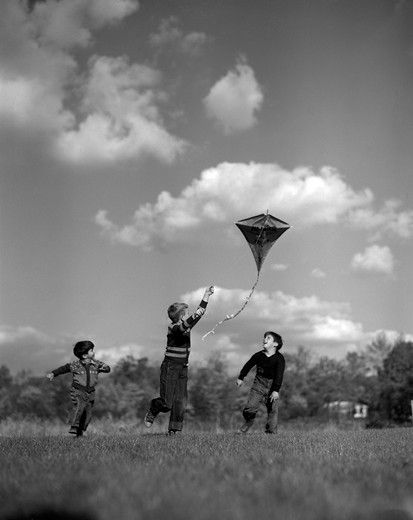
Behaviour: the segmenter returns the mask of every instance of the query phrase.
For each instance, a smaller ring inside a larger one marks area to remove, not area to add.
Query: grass
[[[50,435],[39,432],[5,434],[5,430],[0,428],[0,514],[0,518],[34,518],[31,513],[47,508],[63,519],[61,511],[79,513],[84,520],[156,520],[167,518],[171,520],[248,519],[299,519],[406,520],[413,517],[413,428],[378,430],[342,431],[295,431],[281,430],[279,435],[191,432],[171,438],[159,433],[136,432],[124,427],[105,434],[98,431],[84,438],[74,439],[57,431]]]

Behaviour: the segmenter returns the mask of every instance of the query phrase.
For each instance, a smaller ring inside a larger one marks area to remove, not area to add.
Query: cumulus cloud
[[[264,97],[262,90],[255,77],[254,71],[244,60],[240,60],[235,69],[230,71],[213,85],[208,94],[203,101],[207,116],[217,122],[224,131],[225,135],[246,130],[252,127],[256,124],[256,115],[262,105]]]
[[[167,242],[186,239],[191,232],[198,231],[203,226],[221,225],[236,220],[241,216],[262,212],[262,208],[277,208],[277,216],[288,221],[294,222],[294,226],[308,227],[316,224],[335,223],[343,220],[351,209],[369,205],[373,197],[369,189],[357,192],[347,185],[339,173],[332,168],[324,167],[318,173],[304,167],[288,171],[275,164],[243,163],[221,163],[217,167],[204,170],[199,179],[195,179],[176,197],[165,191],[160,193],[155,204],[146,203],[137,209],[129,225],[122,227],[112,223],[103,209],[96,216],[96,223],[100,225],[104,234],[114,241],[150,249],[154,241]]]
[[[321,269],[319,268],[315,268],[311,271],[311,275],[312,277],[321,279],[326,277],[326,273]]]
[[[173,160],[184,148],[184,142],[168,132],[161,114],[161,109],[167,98],[161,87],[161,74],[147,66],[129,63],[124,57],[93,57],[83,68],[74,56],[76,48],[90,45],[94,31],[106,25],[119,22],[138,8],[138,0],[73,0],[69,2],[48,1],[35,3],[31,10],[25,9],[23,2],[4,0],[0,25],[0,116],[3,122],[2,132],[7,138],[7,128],[11,127],[23,133],[43,136],[48,153],[54,153],[61,159],[78,162],[103,161],[139,158],[146,153],[165,161]]]
[[[149,40],[152,46],[158,48],[158,49],[179,51],[189,55],[198,55],[209,40],[209,38],[205,33],[201,32],[193,31],[185,34],[181,28],[180,29],[178,17],[172,16],[162,20],[157,31],[157,32],[151,34]]]
[[[401,201],[392,199],[385,202],[382,208],[376,212],[370,207],[362,208],[357,208],[349,213],[349,220],[351,224],[359,228],[373,232],[371,239],[376,240],[380,238],[385,234],[394,234],[404,238],[410,238],[413,233],[413,210],[402,211],[398,211],[401,205]]]
[[[288,266],[284,264],[282,264],[274,263],[270,266],[272,270],[277,271],[284,271],[288,269]]]
[[[131,356],[137,358],[147,357],[150,358],[153,354],[154,351],[152,350],[148,352],[148,348],[145,346],[133,343],[125,343],[127,344],[116,345],[108,347],[99,348],[98,357],[104,361],[111,366],[115,365],[119,360]]]
[[[387,246],[380,246],[375,244],[364,249],[364,252],[355,254],[351,262],[351,266],[353,270],[358,271],[389,274],[393,274],[394,264],[394,258],[391,249]]]
[[[264,330],[275,330],[281,333],[287,345],[294,348],[301,344],[309,347],[316,353],[322,351],[332,356],[364,346],[367,336],[361,324],[351,318],[351,306],[344,302],[323,301],[315,295],[300,298],[278,291],[270,292],[256,291],[253,297],[240,315],[234,319],[230,328],[235,332],[228,333],[228,321],[216,329],[215,336],[209,336],[205,341],[212,342],[219,340],[230,345],[229,352],[236,350],[239,354],[250,350],[249,342],[260,344]],[[202,321],[202,327],[207,332],[214,324],[230,313],[234,312],[240,308],[250,291],[217,287]],[[200,288],[182,295],[183,300],[194,306],[199,303],[204,289]],[[227,338],[219,339],[221,334]]]
[[[92,29],[99,28],[107,24],[115,23],[134,12],[138,7],[138,2],[134,0],[72,0],[68,2],[63,2],[56,0],[35,3],[31,15],[31,19],[39,41],[43,44],[54,44],[61,48],[68,48],[76,46],[87,46],[92,40]]]
[[[68,361],[68,356],[70,356],[73,342],[68,338],[54,338],[35,329],[29,326],[12,327],[4,325],[0,327],[0,351],[1,363],[9,367],[12,372],[14,372],[25,369],[35,373],[44,373]]]
[[[53,337],[29,326],[14,327],[3,325],[0,329],[0,352],[1,364],[5,365],[14,373],[21,370],[28,370],[36,375],[43,374],[74,359],[73,347],[76,342],[85,339],[84,337],[68,336]],[[116,364],[119,360],[129,355],[136,357],[152,357],[155,351],[134,343],[127,343],[118,345],[103,346],[96,349],[97,357],[112,365]]]
[[[125,57],[112,58],[94,56],[89,63],[89,76],[84,86],[83,109],[87,115],[76,129],[66,131],[59,139],[59,148],[63,156],[75,161],[86,161],[128,159],[144,154],[150,154],[166,161],[172,161],[176,154],[184,149],[184,142],[174,137],[165,130],[158,106],[165,96],[158,88],[161,73],[149,67],[136,64],[130,65]]]
[[[119,226],[110,220],[106,211],[102,209],[96,214],[95,221],[102,229],[102,233],[112,241],[140,247],[149,251],[155,243],[162,244],[193,239],[204,226],[210,228],[238,220],[242,216],[261,213],[264,208],[277,208],[277,216],[293,224],[295,228],[306,228],[317,225],[342,223],[357,229],[365,229],[354,216],[358,210],[371,214],[372,220],[368,232],[382,227],[381,211],[374,210],[374,196],[370,189],[355,191],[337,170],[331,167],[323,167],[317,173],[308,167],[299,167],[289,172],[276,164],[246,163],[230,163],[226,162],[203,171],[199,178],[195,179],[175,198],[167,190],[160,193],[155,204],[147,203],[137,208],[129,225]],[[403,220],[403,215],[410,212],[394,213],[394,220]],[[398,236],[397,225],[387,230]]]

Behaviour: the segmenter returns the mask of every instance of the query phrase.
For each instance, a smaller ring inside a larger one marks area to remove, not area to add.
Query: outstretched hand
[[[270,395],[270,402],[273,402],[279,399],[279,393],[277,391],[273,391]]]
[[[213,294],[215,289],[213,285],[212,285],[206,289],[205,292],[204,297],[208,297],[207,298],[212,294]]]
[[[48,377],[49,381],[52,381],[54,378],[54,374],[52,373],[47,373],[46,376],[47,379]]]
[[[236,382],[237,387],[239,387],[243,384],[243,380],[239,379],[237,379]]]

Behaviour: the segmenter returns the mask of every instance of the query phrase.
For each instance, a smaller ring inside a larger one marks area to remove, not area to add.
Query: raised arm
[[[206,289],[201,301],[198,306],[197,310],[185,320],[182,321],[183,326],[188,329],[192,328],[200,319],[203,315],[208,304],[209,299],[210,295],[214,293],[214,286],[210,286],[210,287]]]

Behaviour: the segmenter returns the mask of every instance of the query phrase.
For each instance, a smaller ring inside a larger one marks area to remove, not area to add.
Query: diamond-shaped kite
[[[290,228],[289,224],[271,215],[267,212],[266,214],[260,214],[255,216],[240,220],[235,224],[243,234],[247,241],[255,260],[257,268],[257,278],[249,294],[241,308],[234,314],[228,315],[214,326],[214,328],[205,334],[202,339],[205,339],[209,334],[213,334],[219,325],[228,320],[235,318],[245,307],[249,301],[258,283],[261,268],[269,251],[277,239],[286,231]]]

